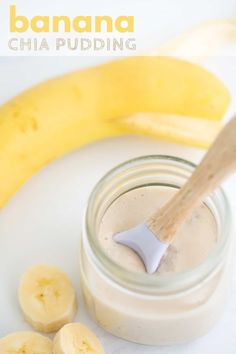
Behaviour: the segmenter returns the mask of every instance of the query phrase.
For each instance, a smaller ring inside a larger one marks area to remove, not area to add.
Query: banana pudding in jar
[[[137,343],[153,345],[167,345],[189,341],[207,333],[220,317],[230,294],[231,278],[231,248],[232,225],[230,209],[223,191],[219,188],[206,199],[183,224],[154,274],[147,274],[142,261],[134,251],[114,241],[113,235],[121,230],[130,228],[140,223],[169,200],[187,180],[193,171],[195,166],[191,163],[182,159],[168,156],[148,156],[129,161],[110,171],[95,187],[90,196],[85,216],[80,257],[81,281],[83,293],[88,311],[95,322],[114,335]]]

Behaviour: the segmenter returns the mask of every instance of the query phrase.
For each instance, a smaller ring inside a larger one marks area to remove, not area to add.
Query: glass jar
[[[81,280],[82,290],[87,308],[94,321],[112,334],[127,340],[143,344],[156,345],[169,345],[189,341],[207,333],[220,317],[222,313],[230,292],[231,278],[232,223],[230,209],[224,193],[220,187],[204,201],[214,215],[217,225],[217,242],[213,249],[205,260],[196,267],[181,273],[167,273],[156,276],[128,271],[111,260],[105,253],[99,243],[97,236],[99,227],[102,217],[113,201],[123,194],[135,188],[154,185],[180,188],[193,172],[195,165],[185,160],[175,157],[159,155],[143,157],[131,160],[114,168],[100,180],[90,195],[85,215],[83,229],[80,260]]]

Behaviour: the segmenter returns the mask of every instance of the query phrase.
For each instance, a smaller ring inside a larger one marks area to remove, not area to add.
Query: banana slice
[[[0,353],[3,354],[53,354],[53,346],[52,341],[48,338],[33,332],[15,332],[0,339]]]
[[[76,305],[76,293],[68,277],[61,271],[55,267],[44,265],[38,265],[40,266],[35,266],[29,269],[22,277],[19,288],[19,302],[26,319],[35,329],[46,333],[55,331],[61,328],[65,324],[72,321],[75,315],[77,306]]]
[[[64,326],[57,334],[54,339],[54,347],[53,345],[54,354],[105,354],[104,350],[100,342],[93,332],[92,332],[85,326],[79,323],[72,323]]]

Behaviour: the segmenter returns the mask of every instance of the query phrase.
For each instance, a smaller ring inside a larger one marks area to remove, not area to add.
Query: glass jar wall
[[[156,277],[146,274],[141,274],[128,271],[113,261],[102,249],[97,236],[102,217],[111,204],[123,194],[133,189],[148,186],[166,186],[174,188],[180,188],[188,178],[194,169],[194,165],[187,161],[178,158],[167,156],[148,156],[129,161],[117,167],[111,171],[99,182],[91,193],[85,215],[80,258],[81,282],[83,293],[88,311],[95,322],[114,335],[138,343],[154,345],[167,345],[189,341],[207,333],[220,317],[230,294],[232,250],[231,244],[232,226],[230,209],[226,197],[221,189],[216,190],[213,194],[204,201],[214,216],[217,224],[217,242],[209,256],[198,266],[185,272],[179,273],[162,274]]]

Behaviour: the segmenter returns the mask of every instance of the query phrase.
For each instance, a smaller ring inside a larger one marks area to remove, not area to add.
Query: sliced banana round
[[[104,350],[100,342],[94,333],[90,331],[87,327],[79,323],[72,323],[64,326],[57,334],[54,339],[53,346],[54,354],[105,354]]]
[[[0,339],[0,353],[3,354],[11,354],[9,353],[16,354],[14,353],[21,354],[53,354],[53,346],[52,341],[48,338],[36,333],[32,332],[15,332],[4,337]]]
[[[75,315],[77,306],[76,295],[75,291],[71,283],[66,274],[59,270],[58,268],[46,265],[38,265],[29,269],[22,277],[19,288],[19,300],[21,308],[27,321],[37,330],[46,333],[56,331],[66,324],[72,321]]]

